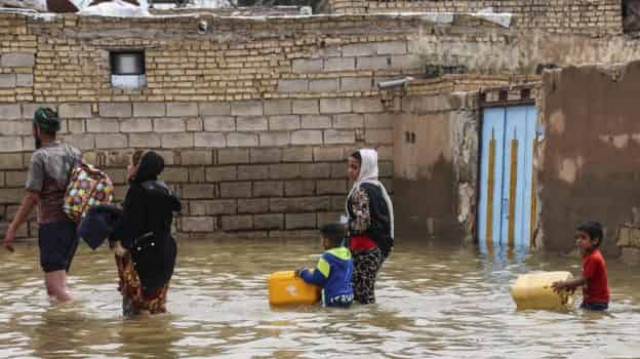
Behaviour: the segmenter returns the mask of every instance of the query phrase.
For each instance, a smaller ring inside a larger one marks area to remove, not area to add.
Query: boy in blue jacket
[[[322,287],[322,301],[324,306],[331,307],[349,307],[354,299],[352,283],[353,267],[353,261],[349,249],[342,244],[345,237],[345,229],[343,225],[336,223],[324,225],[320,230],[322,236],[321,243],[325,251],[319,260],[315,269],[311,270],[304,268],[295,272],[306,282]]]

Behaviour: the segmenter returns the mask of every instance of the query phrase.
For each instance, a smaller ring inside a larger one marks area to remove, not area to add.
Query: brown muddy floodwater
[[[70,358],[74,357],[115,358],[219,357],[224,358],[334,358],[338,357],[395,358],[640,358],[640,270],[612,260],[607,261],[613,302],[608,314],[585,313],[579,310],[568,312],[516,311],[509,293],[510,286],[519,274],[540,270],[580,270],[578,259],[536,254],[513,258],[503,253],[484,255],[473,247],[459,248],[401,243],[383,267],[378,284],[378,305],[356,306],[346,310],[328,310],[312,307],[278,310],[270,308],[267,301],[266,279],[270,272],[314,264],[319,250],[315,241],[234,242],[181,242],[177,268],[167,302],[170,314],[130,320],[122,319],[119,294],[116,290],[116,271],[111,253],[105,247],[93,252],[81,246],[70,274],[71,288],[78,299],[73,305],[51,306],[44,292],[35,246],[17,247],[17,253],[0,253],[0,358]]]

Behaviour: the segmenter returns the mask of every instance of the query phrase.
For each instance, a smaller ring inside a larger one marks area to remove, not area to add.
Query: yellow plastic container
[[[272,305],[284,305],[307,304],[313,304],[318,302],[320,298],[320,288],[314,285],[306,283],[300,278],[295,276],[295,271],[279,271],[271,274],[268,280],[269,303]]]
[[[572,278],[571,273],[562,271],[556,272],[545,272],[521,275],[516,281],[511,290],[511,295],[517,306],[518,310],[530,309],[547,310],[558,310],[567,309],[573,306],[574,300],[574,296],[566,292],[559,294],[554,291],[551,286],[554,282],[567,280]]]

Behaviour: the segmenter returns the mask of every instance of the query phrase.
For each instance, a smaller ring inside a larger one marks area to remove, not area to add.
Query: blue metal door
[[[490,108],[484,111],[481,139],[482,143],[478,235],[480,245],[485,248],[496,246],[507,246],[511,248],[529,248],[531,239],[531,231],[534,225],[537,202],[535,196],[535,185],[533,175],[533,155],[536,138],[536,123],[537,111],[535,106],[516,106],[512,107]]]

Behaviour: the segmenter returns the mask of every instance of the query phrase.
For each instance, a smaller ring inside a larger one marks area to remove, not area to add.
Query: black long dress
[[[143,156],[124,200],[122,221],[114,237],[119,240],[124,248],[128,250],[127,256],[117,256],[118,268],[120,276],[120,289],[126,302],[128,295],[134,313],[139,309],[147,309],[153,313],[155,308],[147,308],[151,303],[145,303],[166,295],[166,291],[174,270],[177,251],[176,243],[171,234],[171,226],[173,219],[173,213],[181,209],[180,202],[163,182],[157,180],[158,175],[163,171],[164,163],[162,157],[154,152],[150,151]],[[139,288],[136,288],[136,278],[131,278],[130,268],[134,268],[139,280]],[[164,299],[160,305],[154,312],[164,312]]]

